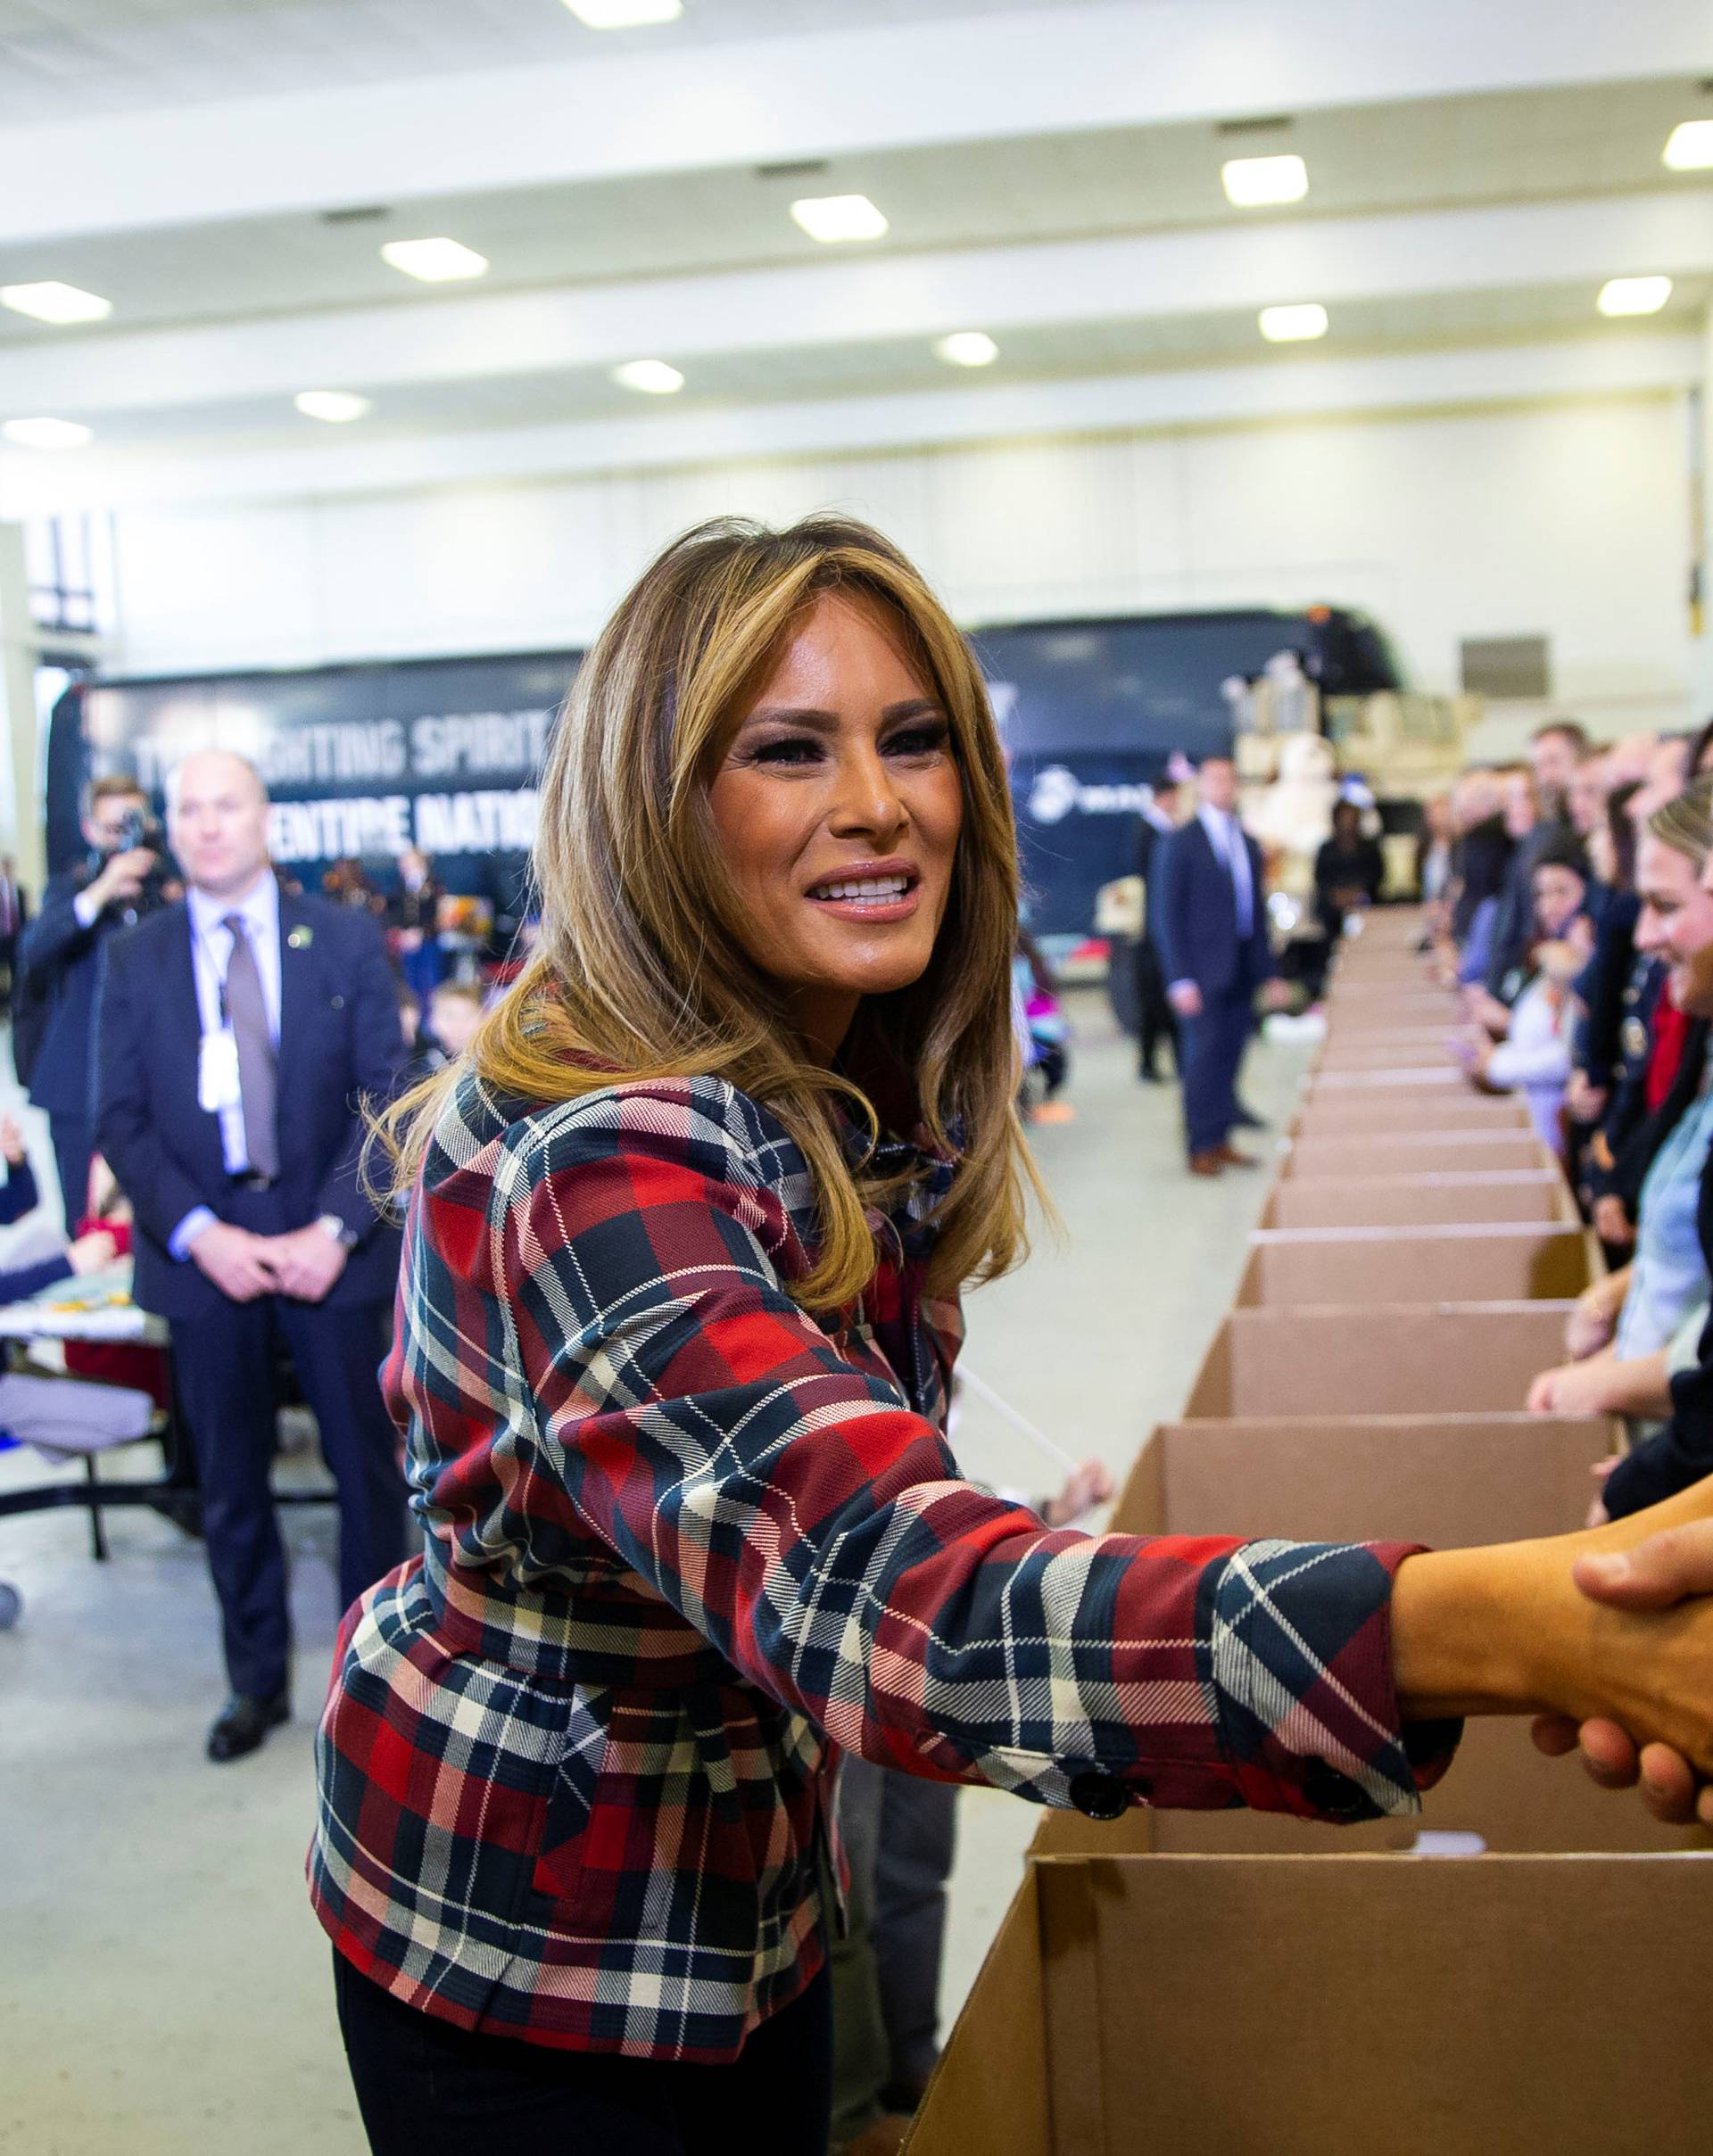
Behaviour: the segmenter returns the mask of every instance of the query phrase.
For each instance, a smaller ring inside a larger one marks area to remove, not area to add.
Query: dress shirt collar
[[[264,870],[250,890],[237,899],[221,899],[192,886],[186,893],[193,928],[205,941],[234,912],[242,917],[252,943],[277,937],[278,919],[278,886],[270,868]]]

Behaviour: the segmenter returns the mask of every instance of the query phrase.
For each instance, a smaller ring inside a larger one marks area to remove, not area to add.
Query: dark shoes
[[[1220,1152],[1216,1150],[1193,1152],[1188,1156],[1188,1165],[1189,1172],[1194,1176],[1204,1177],[1216,1177],[1222,1172],[1225,1163]]]
[[[1239,1151],[1227,1143],[1215,1149],[1214,1157],[1222,1166],[1241,1169],[1256,1169],[1262,1164],[1253,1157]]]
[[[265,1698],[234,1694],[211,1727],[206,1746],[208,1758],[219,1764],[235,1760],[261,1747],[269,1730],[287,1722],[290,1714],[288,1698],[283,1691]]]

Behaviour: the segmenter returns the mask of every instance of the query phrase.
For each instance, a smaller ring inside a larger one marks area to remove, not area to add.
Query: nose
[[[907,822],[907,814],[886,761],[876,744],[872,741],[848,746],[839,757],[835,797],[828,820],[829,830],[837,836],[865,835],[876,840],[878,851],[885,852]]]

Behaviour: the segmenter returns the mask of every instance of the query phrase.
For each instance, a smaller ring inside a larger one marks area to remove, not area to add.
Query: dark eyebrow
[[[799,725],[811,731],[824,732],[836,731],[840,722],[837,714],[820,708],[779,706],[759,706],[747,715],[744,723],[762,722]],[[943,715],[939,706],[929,698],[911,698],[886,706],[881,715],[884,723],[892,723],[906,718]]]

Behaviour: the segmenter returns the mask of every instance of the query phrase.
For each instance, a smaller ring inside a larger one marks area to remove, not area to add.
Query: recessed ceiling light
[[[369,399],[356,392],[311,390],[297,393],[294,399],[294,409],[302,415],[321,421],[335,424],[350,423],[366,416],[373,407]]]
[[[1229,160],[1221,166],[1221,179],[1227,196],[1235,206],[1250,208],[1300,202],[1308,193],[1309,184],[1305,161],[1296,153]]]
[[[93,430],[86,425],[47,417],[35,417],[5,421],[0,430],[7,441],[22,447],[45,450],[62,450],[85,447],[93,438]]]
[[[989,335],[979,331],[967,331],[950,334],[937,340],[932,346],[937,356],[948,363],[967,368],[978,368],[991,364],[998,356],[998,346]]]
[[[1597,303],[1601,314],[1610,317],[1642,316],[1659,312],[1667,303],[1674,288],[1670,277],[1657,275],[1615,278],[1607,282],[1599,293]]]
[[[1315,340],[1326,335],[1328,328],[1328,317],[1326,308],[1317,302],[1270,306],[1262,310],[1259,316],[1260,333],[1269,341],[1281,343]]]
[[[476,278],[484,274],[490,266],[487,259],[451,238],[440,236],[385,243],[379,251],[384,260],[392,266],[421,281],[436,282]]]
[[[1713,167],[1713,119],[1683,122],[1674,128],[1663,152],[1663,161],[1668,168],[1677,170],[1701,169]]]
[[[888,219],[867,196],[858,194],[797,199],[790,206],[791,218],[812,237],[825,244],[874,239],[888,231]]]
[[[654,25],[675,20],[683,13],[682,0],[564,0],[575,19],[592,29],[608,29]]]
[[[112,310],[112,304],[108,299],[64,283],[51,281],[0,286],[0,303],[12,310],[50,324],[72,324],[104,319]]]
[[[678,369],[661,360],[644,359],[621,364],[611,368],[611,378],[621,386],[647,394],[662,395],[675,393],[684,387],[685,377]]]

